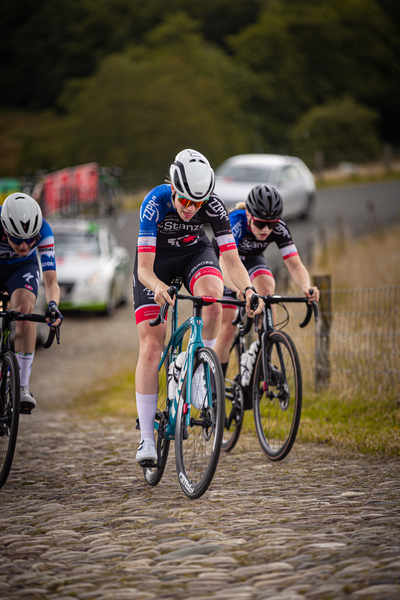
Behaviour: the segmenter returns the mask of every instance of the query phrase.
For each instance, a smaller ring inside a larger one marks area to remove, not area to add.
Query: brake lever
[[[161,322],[162,325],[165,321],[165,319],[168,309],[169,305],[170,304],[166,301],[161,308],[160,307],[159,313],[155,319],[149,321],[149,325],[152,327],[158,326]],[[171,299],[173,299],[176,292],[176,290],[175,286],[170,286],[168,289],[168,294],[170,295]]]
[[[318,322],[318,307],[316,302],[314,300],[312,303],[312,307],[314,312],[315,322]]]

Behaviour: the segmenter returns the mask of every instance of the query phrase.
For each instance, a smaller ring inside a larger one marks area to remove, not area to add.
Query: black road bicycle
[[[226,416],[222,449],[228,453],[234,448],[239,438],[242,427],[244,411],[253,409],[256,432],[263,452],[272,461],[279,461],[287,456],[295,441],[300,422],[302,403],[302,380],[300,360],[294,342],[286,332],[274,329],[271,306],[276,303],[286,309],[286,319],[280,326],[286,326],[290,318],[284,303],[307,303],[307,315],[299,327],[304,327],[310,322],[313,311],[317,322],[318,314],[316,302],[308,303],[306,296],[296,297],[272,295],[263,297],[265,304],[262,316],[262,325],[255,328],[259,335],[248,351],[246,347],[246,335],[242,327],[243,313],[240,309],[233,325],[239,325],[239,330],[236,334],[230,352],[230,356],[225,378],[225,408]]]
[[[0,291],[0,300],[2,308],[0,312],[1,323],[0,362],[1,373],[0,378],[0,489],[6,483],[12,464],[17,439],[20,410],[20,379],[18,363],[14,352],[11,348],[11,333],[13,322],[18,321],[30,321],[42,323],[46,322],[44,315],[34,314],[26,314],[6,308],[9,300],[8,294]],[[53,342],[55,335],[59,344],[59,327],[50,330],[49,335],[42,347],[49,348]],[[50,317],[51,322],[55,322],[57,318],[55,312]],[[29,414],[30,410],[24,410],[22,413]]]

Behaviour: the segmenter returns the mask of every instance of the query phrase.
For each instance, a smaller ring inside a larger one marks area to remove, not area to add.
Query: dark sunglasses
[[[255,219],[252,216],[252,222],[253,224],[256,228],[261,230],[267,227],[270,229],[274,229],[275,226],[279,223],[279,219],[275,220],[269,220],[267,221]]]
[[[20,245],[24,242],[28,245],[37,240],[38,236],[36,235],[32,237],[25,239],[21,239],[17,237],[9,235],[8,234],[8,239],[14,244],[18,246],[19,245]]]
[[[181,204],[186,208],[190,207],[191,205],[195,205],[197,209],[198,208],[199,208],[209,200],[209,197],[204,200],[197,202],[191,200],[177,194],[177,198],[180,203]]]

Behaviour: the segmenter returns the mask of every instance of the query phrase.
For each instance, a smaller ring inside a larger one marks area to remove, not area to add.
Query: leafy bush
[[[315,107],[306,112],[299,121],[292,129],[290,135],[292,141],[294,153],[301,156],[308,162],[313,160],[316,151],[322,151],[324,158],[324,166],[332,166],[341,161],[363,162],[367,160],[376,158],[380,149],[380,143],[376,128],[378,116],[377,112],[364,106],[358,104],[351,98],[347,97],[342,99],[332,101],[322,106]]]

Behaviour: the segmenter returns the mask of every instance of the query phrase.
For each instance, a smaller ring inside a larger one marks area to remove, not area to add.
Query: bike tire
[[[148,485],[155,486],[159,483],[164,473],[170,448],[170,441],[164,437],[165,430],[168,390],[168,379],[169,355],[167,354],[159,370],[159,388],[157,404],[157,409],[154,429],[156,448],[160,458],[160,467],[144,467],[143,472],[145,479]]]
[[[212,480],[216,470],[221,450],[225,414],[224,407],[224,380],[221,366],[215,351],[209,348],[203,347],[196,351],[193,364],[193,376],[201,368],[209,374],[210,389],[208,394],[204,384],[196,388],[196,383],[192,381],[192,397],[199,409],[193,403],[190,409],[190,425],[186,426],[186,416],[185,411],[188,407],[186,400],[188,380],[188,373],[186,373],[178,406],[175,434],[175,456],[178,479],[183,491],[188,497],[193,499],[201,497],[207,490]],[[207,397],[211,396],[212,407],[208,406]],[[199,395],[199,387],[203,388]]]
[[[286,332],[274,332],[267,338],[265,355],[267,359],[267,381],[264,381],[263,352],[260,351],[256,362],[253,386],[253,408],[256,431],[263,453],[272,461],[279,461],[287,456],[295,442],[300,422],[302,403],[302,377],[299,357],[293,341]]]
[[[18,432],[20,408],[20,379],[18,363],[14,353],[10,351],[6,351],[2,359],[1,366],[0,389],[0,488],[2,488],[6,482],[12,465],[16,444]]]
[[[231,452],[236,445],[239,438],[242,427],[244,410],[244,397],[240,379],[240,360],[238,343],[235,343],[231,350],[225,377],[225,419],[222,446],[223,452]]]

